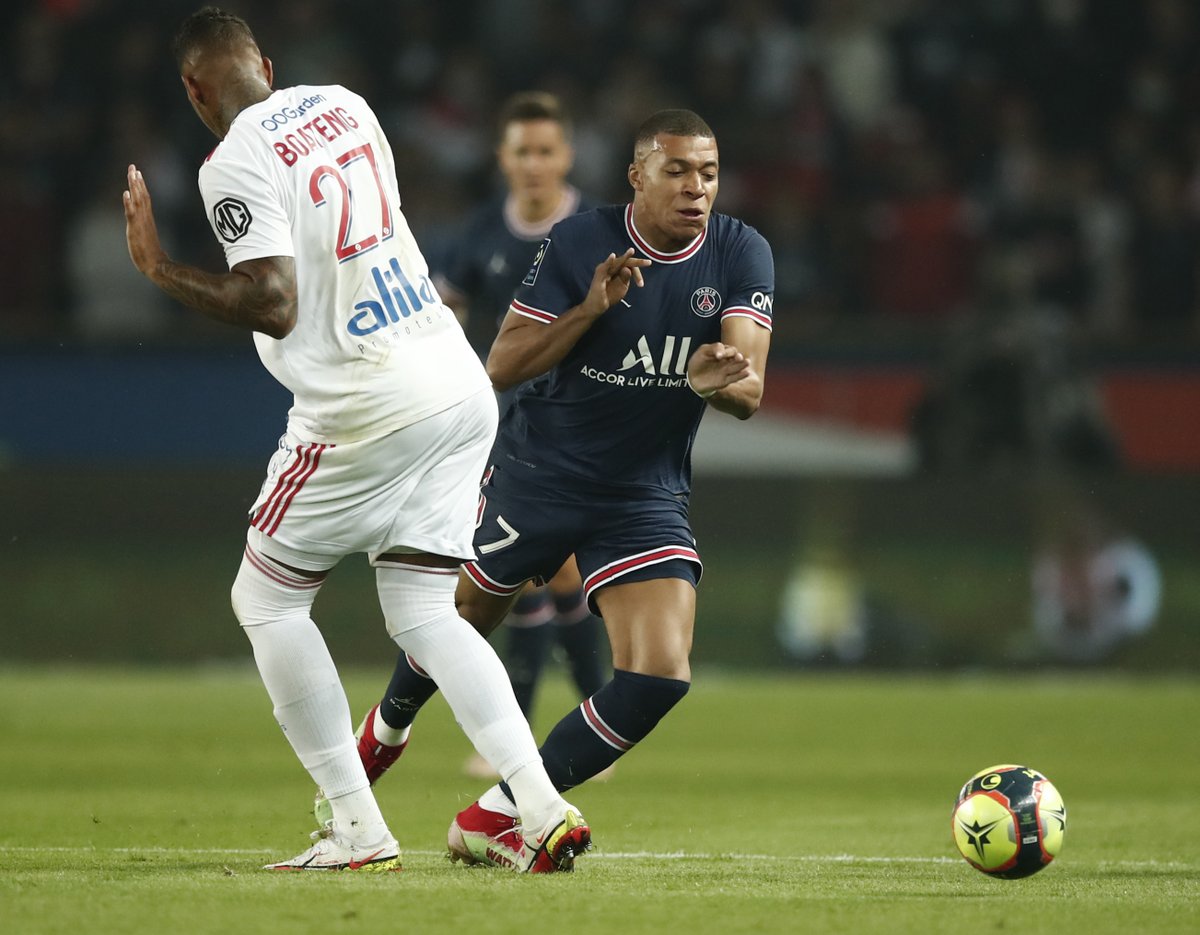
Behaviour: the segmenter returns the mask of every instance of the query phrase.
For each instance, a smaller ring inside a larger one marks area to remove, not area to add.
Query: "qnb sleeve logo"
[[[213,216],[214,228],[222,239],[230,243],[235,242],[245,235],[249,229],[252,219],[251,213],[244,202],[234,198],[224,198],[213,207]]]

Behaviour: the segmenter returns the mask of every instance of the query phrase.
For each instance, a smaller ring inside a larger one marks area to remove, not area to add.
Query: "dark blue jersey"
[[[448,256],[443,274],[450,286],[466,298],[469,311],[469,336],[477,350],[485,356],[517,287],[532,261],[538,246],[557,220],[592,207],[573,187],[567,186],[564,201],[555,217],[543,224],[529,225],[519,220],[509,203],[509,196],[498,196],[481,205],[469,215]]]
[[[567,218],[554,227],[513,299],[513,312],[547,324],[584,300],[597,264],[611,254],[622,255],[630,246],[654,263],[643,270],[645,286],[629,288],[626,298],[605,312],[551,371],[522,386],[501,421],[493,459],[498,467],[530,480],[539,476],[559,489],[575,487],[582,491],[652,489],[682,496],[690,490],[690,452],[706,405],[686,384],[686,366],[691,355],[703,344],[720,341],[723,318],[743,315],[770,329],[774,283],[773,261],[767,241],[752,227],[725,215],[711,214],[706,230],[684,249],[668,255],[651,248],[632,226],[632,206],[609,206]]]

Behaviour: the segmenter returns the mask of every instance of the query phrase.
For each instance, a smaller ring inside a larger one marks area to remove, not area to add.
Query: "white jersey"
[[[256,332],[253,337],[264,365],[294,396],[288,430],[312,441],[336,444],[382,435],[441,411],[491,385],[452,312],[443,304],[429,276],[428,267],[401,212],[392,151],[376,116],[361,97],[339,86],[278,89],[267,99],[242,111],[199,172],[199,184],[211,225],[225,251],[228,266],[268,256],[294,256],[298,293],[298,316],[294,330],[281,340]]]

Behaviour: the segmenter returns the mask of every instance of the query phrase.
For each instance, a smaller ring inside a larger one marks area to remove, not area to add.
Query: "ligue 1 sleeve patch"
[[[227,197],[216,203],[213,208],[213,220],[214,228],[222,239],[230,243],[236,242],[248,232],[252,219],[248,206],[242,201],[238,199]]]
[[[548,251],[551,240],[547,236],[540,245],[530,268],[526,275],[522,281],[522,285],[527,286],[532,286],[534,285],[542,263]]]

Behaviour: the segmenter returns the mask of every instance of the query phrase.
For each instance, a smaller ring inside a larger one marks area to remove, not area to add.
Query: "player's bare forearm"
[[[297,298],[293,259],[289,257],[271,257],[239,263],[230,273],[210,273],[185,264],[178,263],[164,256],[154,266],[147,276],[169,296],[214,320],[266,334],[274,338],[283,338],[293,330],[297,314]]]
[[[746,319],[734,317],[723,322],[722,341],[703,345],[694,352],[688,363],[688,381],[693,390],[705,398],[714,408],[743,420],[751,417],[760,407],[765,385],[765,371],[771,332]]]
[[[708,403],[714,408],[743,420],[750,418],[758,410],[763,394],[763,382],[761,376],[751,369],[740,379],[718,390],[708,399]]]
[[[135,267],[172,298],[216,320],[281,338],[290,333],[296,321],[297,303],[294,259],[290,257],[266,257],[238,263],[229,273],[214,274],[172,260],[162,247],[157,230],[149,191],[141,172],[131,164],[127,172],[128,186],[123,195],[128,250]]]
[[[496,391],[503,391],[547,372],[563,359],[597,318],[575,307],[548,324],[542,324],[509,311],[487,357],[486,369]]]
[[[543,325],[509,312],[489,353],[486,366],[494,387],[501,392],[544,373],[561,361],[593,323],[626,295],[631,285],[643,286],[642,269],[651,263],[649,259],[635,257],[631,248],[619,256],[611,254],[596,266],[588,293],[581,302],[548,324]]]

